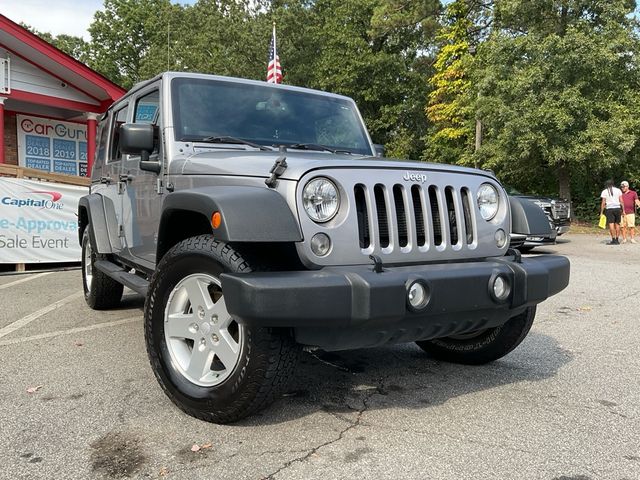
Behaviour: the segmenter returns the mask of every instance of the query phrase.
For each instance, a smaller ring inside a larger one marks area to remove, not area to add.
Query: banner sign
[[[77,209],[79,198],[88,193],[88,187],[72,186],[49,182],[41,182],[30,180],[0,177],[0,263],[39,263],[78,262],[81,258],[81,248],[78,241],[78,228]]]
[[[59,173],[73,175],[86,176],[87,170],[87,150],[86,125],[31,116],[17,115],[17,133],[19,166],[37,169],[52,173]]]

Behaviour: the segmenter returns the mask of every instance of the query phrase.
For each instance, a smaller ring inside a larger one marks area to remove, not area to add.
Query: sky
[[[0,13],[16,23],[25,23],[41,32],[48,32],[54,35],[65,34],[82,37],[86,40],[90,39],[87,29],[92,21],[95,11],[102,9],[103,0],[0,0]],[[196,0],[181,0],[173,3],[192,4]]]

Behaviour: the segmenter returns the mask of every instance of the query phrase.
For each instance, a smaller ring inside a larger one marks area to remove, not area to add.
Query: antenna
[[[167,20],[167,71],[171,70],[170,69],[170,11],[169,9],[169,14]]]

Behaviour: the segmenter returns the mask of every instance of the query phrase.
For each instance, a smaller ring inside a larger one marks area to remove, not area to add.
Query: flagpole
[[[276,23],[277,22],[273,21],[273,37],[274,49],[273,56],[274,66],[276,67],[274,71],[275,75],[275,83],[279,83],[277,81],[277,60],[276,62],[277,56],[277,50],[276,29]]]

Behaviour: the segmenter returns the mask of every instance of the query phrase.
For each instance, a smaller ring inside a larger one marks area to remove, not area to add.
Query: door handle
[[[113,180],[111,177],[105,176],[101,176],[100,179],[100,183],[103,184],[109,185],[110,184],[114,181]]]
[[[122,182],[130,182],[132,181],[134,177],[132,175],[128,174],[120,174],[119,176],[119,180]]]

